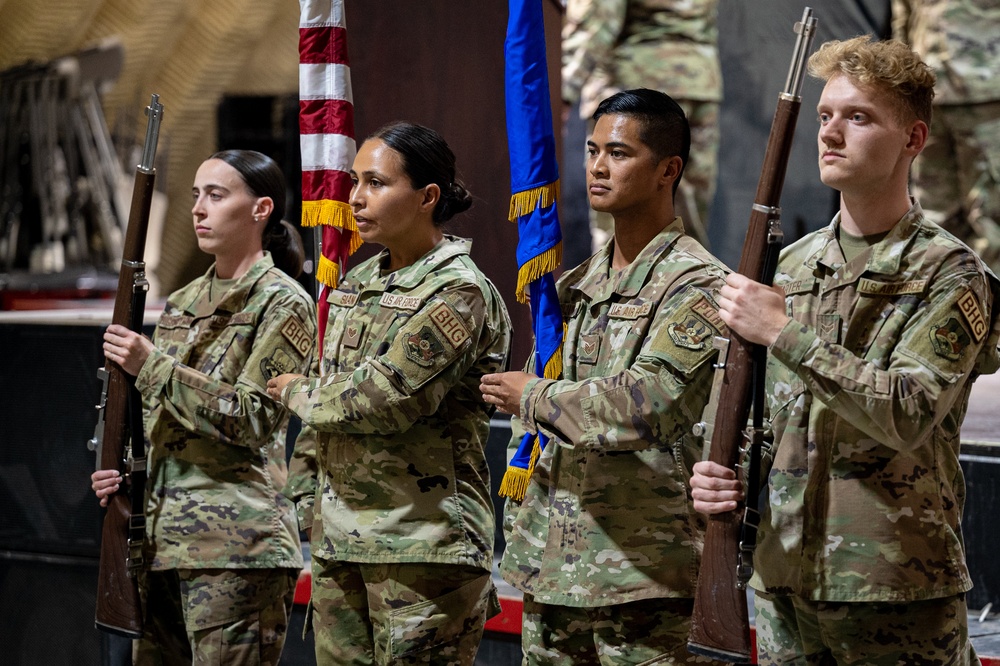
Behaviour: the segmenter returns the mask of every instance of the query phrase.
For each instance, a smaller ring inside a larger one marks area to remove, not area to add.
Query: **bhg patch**
[[[929,333],[931,344],[936,354],[952,361],[960,360],[963,350],[971,343],[971,338],[959,320],[955,317],[950,317],[947,321],[932,327]]]
[[[405,356],[414,363],[424,367],[433,366],[434,358],[444,351],[444,347],[430,326],[424,325],[419,331],[411,333],[405,336],[403,342]]]
[[[676,346],[696,351],[704,350],[716,329],[696,313],[689,311],[683,320],[672,323],[668,326],[667,331],[670,338]]]

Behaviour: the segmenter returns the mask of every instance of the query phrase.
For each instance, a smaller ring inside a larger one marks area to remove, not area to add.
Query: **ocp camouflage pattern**
[[[448,237],[413,265],[391,272],[383,271],[387,251],[355,267],[327,298],[331,306],[319,377],[290,382],[282,398],[304,423],[296,447],[288,493],[297,500],[306,525],[312,525],[312,552],[321,559],[371,563],[406,562],[455,563],[491,569],[495,523],[485,452],[491,408],[482,401],[479,386],[481,375],[506,370],[511,326],[501,297],[468,256],[470,242]]]
[[[220,299],[208,297],[214,269],[169,296],[153,337],[156,346],[135,382],[144,399],[148,445],[147,522],[147,557],[153,570],[180,568],[301,568],[302,560],[294,505],[281,494],[287,475],[285,448],[288,412],[265,394],[266,379],[284,372],[306,372],[312,362],[316,333],[315,305],[300,285],[276,268],[267,252]]]
[[[560,380],[532,379],[523,394],[519,418],[513,419],[512,453],[526,430],[550,437],[520,505],[508,501],[504,528],[508,543],[500,566],[504,579],[542,604],[595,607],[659,597],[692,597],[703,543],[704,520],[693,511],[687,484],[693,464],[702,458],[703,442],[691,430],[701,417],[710,392],[712,376],[713,338],[725,329],[716,311],[715,296],[727,270],[684,232],[679,217],[649,243],[628,267],[609,276],[611,244],[575,269],[564,274],[557,285],[567,328],[563,352],[564,372]]]
[[[963,243],[924,218],[916,203],[884,239],[846,265],[837,238],[838,218],[783,251],[774,283],[784,289],[790,322],[770,349],[767,377],[770,423],[775,437],[752,583],[757,590],[820,601],[903,602],[956,595],[972,587],[960,532],[966,486],[959,463],[960,427],[974,378],[1000,366],[996,304],[1000,283]]]

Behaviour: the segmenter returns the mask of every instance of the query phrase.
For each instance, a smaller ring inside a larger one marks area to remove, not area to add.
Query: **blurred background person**
[[[691,126],[690,156],[675,201],[678,215],[684,220],[687,233],[707,247],[708,241],[706,229],[710,204],[715,191],[719,137],[719,107],[722,96],[722,77],[719,63],[717,22],[718,0],[568,0],[562,36],[562,95],[566,107],[578,103],[580,117],[588,120],[587,135],[594,128],[591,118],[601,100],[626,89],[649,88],[666,93],[680,104]],[[567,134],[566,154],[571,157],[563,170],[568,200],[574,197],[574,173],[581,181],[584,140],[578,129]],[[602,247],[614,229],[609,215],[593,212],[589,218],[593,250]],[[566,267],[575,266],[569,239]],[[579,217],[567,210],[567,227]],[[566,237],[576,233],[567,229]]]
[[[892,36],[910,44],[937,75],[932,127],[925,149],[913,164],[912,191],[927,217],[957,236],[975,250],[994,272],[1000,272],[1000,82],[1000,3],[995,0],[892,0]]]

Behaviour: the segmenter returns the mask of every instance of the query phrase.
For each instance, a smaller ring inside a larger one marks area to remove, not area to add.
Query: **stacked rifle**
[[[97,49],[48,63],[23,65],[0,73],[0,273],[25,270],[36,274],[61,272],[72,267],[96,267],[116,272],[121,259],[124,223],[127,212],[114,201],[126,178],[107,126],[99,97],[99,87],[120,70],[120,52]]]

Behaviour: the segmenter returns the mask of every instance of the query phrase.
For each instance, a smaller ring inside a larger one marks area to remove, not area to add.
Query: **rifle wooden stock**
[[[117,492],[110,496],[102,529],[95,622],[100,629],[134,638],[142,637],[142,615],[135,571],[130,569],[130,560],[138,554],[130,551],[129,532],[133,529],[133,544],[144,517],[133,518],[133,501],[129,491],[143,493],[145,476],[144,456],[130,472],[131,483],[123,483]],[[112,322],[141,332],[146,285],[143,258],[155,181],[152,159],[162,108],[154,95],[150,109],[150,124],[156,123],[152,133],[148,128],[143,163],[137,166]],[[126,461],[132,437],[143,438],[141,415],[137,420],[135,410],[141,410],[141,402],[134,387],[134,379],[117,364],[108,360],[99,374],[105,381],[95,441],[98,446],[98,469],[117,469],[125,479],[129,472]],[[153,146],[149,146],[151,133]]]
[[[743,583],[739,580],[738,567],[743,509],[742,504],[734,511],[709,517],[695,598],[688,643],[689,651],[723,661],[748,662],[752,659],[747,601]],[[769,244],[772,250],[780,233],[777,223],[780,214],[779,203],[801,101],[798,95],[804,59],[815,24],[810,8],[806,8],[786,91],[779,96],[740,261],[737,272],[767,285],[774,281],[775,261],[768,261]],[[755,346],[730,330],[728,350],[721,352],[718,362],[722,378],[712,432],[709,460],[739,472],[740,450],[747,441],[746,430],[752,395],[752,367]]]

